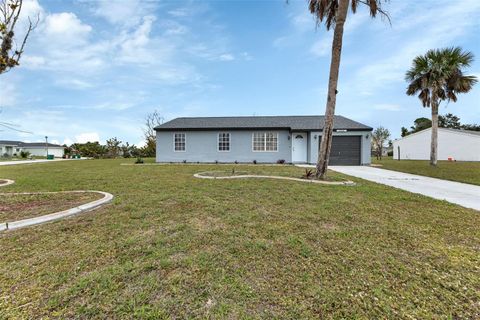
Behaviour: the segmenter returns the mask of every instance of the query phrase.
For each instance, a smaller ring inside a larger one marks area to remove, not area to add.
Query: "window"
[[[278,151],[278,134],[273,132],[254,132],[253,135],[252,143],[253,151],[260,152],[273,152]]]
[[[218,151],[221,152],[225,152],[230,151],[230,133],[219,133],[218,136]]]
[[[174,136],[174,151],[177,152],[182,152],[186,150],[186,134],[184,133],[175,133]]]

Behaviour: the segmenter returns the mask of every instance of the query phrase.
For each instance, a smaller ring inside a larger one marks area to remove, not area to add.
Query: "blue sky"
[[[47,134],[53,142],[66,143],[104,140],[113,137],[139,145],[143,142],[142,129],[144,116],[155,109],[167,120],[180,116],[289,115],[323,114],[325,107],[332,31],[327,32],[323,26],[316,27],[312,16],[307,12],[307,0],[273,1],[59,1],[25,0],[24,16],[39,13],[42,20],[28,43],[20,67],[1,76],[0,120],[21,125],[20,129],[34,132],[29,134],[6,130],[0,132],[1,139],[41,140]],[[357,14],[347,17],[336,113],[375,127],[382,125],[390,129],[394,138],[399,136],[401,126],[410,126],[415,118],[429,115],[429,109],[422,108],[417,98],[405,96],[404,74],[415,56],[433,48],[458,45],[474,53],[477,59],[468,73],[480,76],[480,0],[453,1],[447,0],[394,1],[385,6],[391,15],[392,25],[381,19],[370,20],[367,8],[360,7]],[[480,123],[480,84],[473,91],[460,97],[458,103],[442,104],[440,112],[457,114],[464,123]]]

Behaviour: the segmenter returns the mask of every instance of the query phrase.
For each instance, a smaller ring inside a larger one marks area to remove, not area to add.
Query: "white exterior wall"
[[[31,147],[25,147],[21,150],[28,152],[33,156],[46,156],[46,148],[44,147],[39,147],[35,148]],[[63,147],[59,148],[60,147],[49,147],[48,150],[48,154],[53,154],[55,158],[56,157],[62,157],[64,154],[64,149]]]
[[[448,160],[449,157],[459,161],[480,161],[480,135],[472,134],[464,132],[441,128],[438,129],[438,160]],[[394,159],[398,159],[399,146],[400,148],[400,159],[421,160],[430,160],[431,128],[409,135],[393,142]]]

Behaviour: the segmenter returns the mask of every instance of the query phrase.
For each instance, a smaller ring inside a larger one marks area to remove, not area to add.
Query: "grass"
[[[97,193],[66,193],[58,194],[54,193],[46,194],[33,194],[27,195],[23,194],[17,195],[19,194],[12,195],[7,193],[5,194],[0,194],[0,223],[35,217],[47,214],[65,210],[102,198],[104,196]]]
[[[134,318],[155,319],[178,318],[325,318],[401,319],[406,318],[480,318],[480,217],[478,212],[441,201],[353,178],[357,186],[326,186],[268,179],[206,180],[191,177],[196,172],[220,170],[214,165],[119,166],[124,160],[89,160],[60,162],[0,168],[0,177],[17,180],[15,184],[3,188],[2,192],[94,189],[106,191],[116,195],[112,203],[98,210],[56,222],[0,234],[0,318]],[[302,169],[289,166],[272,166],[267,169],[276,174],[304,173]],[[251,171],[253,166],[237,165],[237,171]],[[342,180],[343,175],[331,174]]]
[[[372,163],[382,165],[382,168],[392,170],[409,173],[432,177],[442,179],[467,183],[471,184],[480,185],[480,162],[464,162],[438,161],[437,167],[430,166],[429,161],[417,160],[394,160],[390,157],[379,160],[372,158]]]

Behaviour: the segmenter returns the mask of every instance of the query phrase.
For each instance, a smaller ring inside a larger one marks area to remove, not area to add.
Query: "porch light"
[[[317,139],[317,135],[314,135],[314,139]]]

